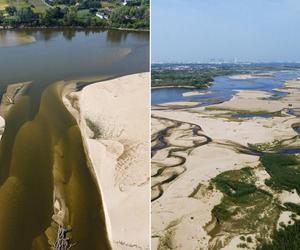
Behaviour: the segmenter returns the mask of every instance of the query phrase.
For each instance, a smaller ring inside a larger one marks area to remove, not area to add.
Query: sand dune
[[[94,173],[102,193],[105,209],[106,218],[111,241],[114,249],[149,249],[148,235],[149,229],[149,166],[146,162],[149,162],[149,96],[149,73],[143,73],[123,77],[86,86],[81,91],[68,94],[64,99],[65,104],[72,114],[76,117],[82,133],[87,154],[91,162],[91,169]]]

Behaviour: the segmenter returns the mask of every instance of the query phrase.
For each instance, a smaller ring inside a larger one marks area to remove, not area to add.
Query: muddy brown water
[[[118,31],[111,31],[91,30],[26,30],[25,33],[31,38],[24,38],[24,31],[4,31],[0,31],[1,36],[0,45],[0,84],[2,93],[8,84],[29,81],[33,83],[27,92],[11,109],[6,117],[6,127],[0,145],[0,239],[1,249],[10,250],[45,250],[51,249],[48,240],[49,236],[55,237],[52,217],[54,213],[54,189],[59,190],[59,195],[67,208],[67,215],[64,222],[72,227],[72,241],[78,244],[71,249],[77,250],[96,249],[110,249],[100,191],[89,170],[80,132],[76,122],[66,109],[61,100],[61,89],[67,80],[85,79],[94,80],[107,76],[114,77],[127,74],[148,71],[149,47],[149,38],[148,33],[134,33]],[[8,41],[1,46],[3,39],[14,42],[10,45]],[[19,32],[22,39],[16,39]],[[7,36],[13,36],[12,40]]]

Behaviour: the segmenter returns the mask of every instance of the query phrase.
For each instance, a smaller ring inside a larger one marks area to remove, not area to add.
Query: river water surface
[[[110,245],[108,240],[100,191],[88,168],[81,137],[78,126],[61,101],[61,91],[65,81],[72,80],[88,81],[141,72],[149,70],[149,38],[148,33],[92,30],[87,31],[66,29],[57,30],[0,31],[0,87],[2,94],[8,84],[24,82],[32,82],[29,89],[12,107],[6,117],[6,126],[0,144],[0,248],[6,250],[49,249],[55,236],[52,216],[55,215],[54,200],[58,198],[60,208],[64,207],[64,223],[72,228],[72,241],[77,243],[71,250],[87,250],[110,249]]]
[[[285,93],[274,91],[274,89],[284,87],[284,81],[294,79],[300,76],[300,70],[296,70],[294,71],[281,71],[273,72],[273,77],[259,77],[248,79],[241,80],[233,79],[229,76],[220,76],[214,78],[214,82],[211,86],[206,89],[182,88],[160,88],[152,89],[152,104],[155,105],[170,102],[185,102],[190,101],[201,102],[206,105],[222,102],[229,100],[234,94],[236,90],[257,90],[271,92],[274,97],[280,97],[285,95]],[[191,92],[195,92],[196,90],[198,94],[187,95],[184,93]]]

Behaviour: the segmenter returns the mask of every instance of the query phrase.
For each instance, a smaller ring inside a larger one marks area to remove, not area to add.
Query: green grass
[[[263,190],[259,189],[255,185],[256,178],[252,168],[247,167],[240,170],[233,170],[224,172],[214,178],[212,182],[216,188],[222,192],[224,196],[222,199],[221,203],[214,207],[212,211],[212,215],[216,222],[214,227],[208,234],[214,238],[221,234],[226,238],[222,240],[229,240],[236,236],[252,234],[253,233],[257,234],[262,238],[269,233],[276,227],[276,222],[280,213],[280,209],[272,195]],[[218,244],[222,245],[221,240]]]
[[[102,8],[116,8],[118,5],[115,3],[110,2],[106,1],[101,1],[101,4]]]
[[[25,7],[34,6],[33,10],[37,13],[42,13],[46,11],[49,7],[41,0],[27,0],[29,1],[21,0],[0,0],[1,1],[7,1],[8,5],[14,6],[18,9]]]
[[[41,0],[29,0],[29,4],[35,6],[35,8],[34,8],[36,12],[41,13],[45,12],[49,7]]]
[[[254,150],[259,151],[272,151],[277,149],[281,147],[282,143],[282,142],[278,140],[274,140],[273,142],[266,143],[262,143],[252,144],[248,143],[248,147]]]
[[[85,19],[89,17],[90,15],[89,10],[79,10],[77,13],[77,18],[80,19]]]
[[[214,207],[212,211],[213,218],[215,218],[216,223],[214,228],[209,232],[210,236],[215,237],[220,234],[223,234],[226,239],[224,240],[228,240],[235,236],[257,233],[263,237],[263,235],[267,235],[269,228],[274,228],[280,212],[280,208],[279,207],[273,198],[272,195],[256,187],[255,182],[256,178],[253,172],[253,169],[247,167],[240,170],[233,170],[224,172],[215,177],[212,182],[216,188],[222,192],[224,196],[220,204]],[[268,228],[264,226],[268,224]]]
[[[254,241],[258,242],[257,250],[300,250],[300,221],[296,221],[296,214],[300,215],[300,205],[289,202],[282,204],[269,193],[255,186],[256,177],[252,168],[244,168],[242,169],[223,172],[217,176],[212,180],[212,184],[224,194],[221,203],[214,207],[212,211],[212,215],[215,223],[213,228],[208,232],[211,237],[216,240],[218,246],[222,246],[222,241],[226,242],[236,236],[242,237],[243,241],[241,246],[248,248],[248,244]],[[290,191],[296,189],[299,194],[300,188],[300,160],[294,155],[265,154],[260,159],[262,165],[271,177],[266,183],[268,185],[276,191],[286,190]],[[286,210],[291,211],[292,215],[291,218],[295,221],[294,225],[282,225],[281,229],[277,231],[276,227],[279,216],[281,212]],[[247,238],[248,234],[255,234],[256,238]],[[225,236],[218,241],[218,235]],[[265,240],[269,238],[273,239],[271,243]]]
[[[224,172],[219,175],[213,180],[216,185],[217,188],[222,192],[231,197],[240,197],[244,195],[250,194],[256,191],[258,191],[257,190],[256,186],[252,184],[254,180],[253,177],[251,168],[247,167],[237,171],[236,170],[228,171]]]

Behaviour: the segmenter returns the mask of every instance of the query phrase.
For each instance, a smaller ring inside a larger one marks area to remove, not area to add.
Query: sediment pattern
[[[168,124],[166,128],[153,135],[152,144],[153,142],[152,151],[152,157],[154,157],[158,150],[164,149],[167,156],[161,161],[158,159],[152,161],[152,201],[156,200],[162,195],[165,188],[185,171],[186,154],[193,149],[209,143],[212,141],[209,137],[203,134],[200,126],[194,124],[182,122],[165,118],[160,118],[152,115],[152,119],[159,119],[159,121]],[[179,135],[183,130],[185,132]]]
[[[72,241],[78,243],[71,248],[75,250],[86,249],[110,249],[110,244],[108,240],[101,198],[98,188],[88,168],[80,132],[76,122],[63,105],[61,98],[61,94],[64,82],[52,83],[41,94],[40,100],[36,100],[31,96],[31,92],[27,92],[16,100],[5,116],[6,126],[0,143],[0,163],[1,167],[0,178],[1,183],[0,192],[0,234],[1,248],[8,250],[30,250],[51,249],[55,244],[57,233],[61,225],[70,229],[69,237]],[[32,92],[35,88],[31,88]]]
[[[282,236],[275,233],[278,229],[296,230],[300,217],[297,211],[300,201],[297,182],[299,159],[297,155],[300,151],[299,123],[300,93],[299,80],[286,82],[287,87],[282,90],[288,92],[287,96],[273,100],[267,92],[255,91],[240,91],[232,100],[206,108],[195,105],[191,107],[178,104],[166,105],[153,109],[152,124],[152,244],[153,249],[210,249],[214,250],[225,249],[269,249],[266,244]]]

